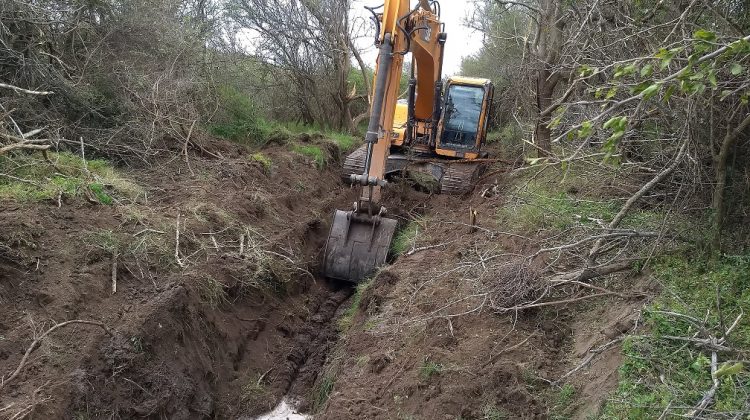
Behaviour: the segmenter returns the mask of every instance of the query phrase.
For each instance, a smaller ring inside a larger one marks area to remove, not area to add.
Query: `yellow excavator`
[[[385,263],[397,225],[396,220],[386,217],[386,209],[381,204],[381,189],[387,185],[387,175],[410,172],[417,172],[432,177],[440,193],[461,194],[470,191],[483,169],[482,159],[487,155],[482,151],[490,118],[494,87],[491,80],[465,77],[450,77],[444,84],[442,76],[444,49],[447,36],[440,18],[440,5],[437,1],[419,0],[416,7],[411,8],[409,0],[386,0],[383,5],[366,9],[371,12],[377,29],[376,44],[379,49],[374,78],[370,118],[363,146],[347,157],[343,166],[343,178],[360,189],[359,197],[350,211],[336,210],[325,250],[323,269],[325,277],[358,283],[364,280]],[[405,101],[399,99],[399,87],[406,54],[411,54],[411,74]]]

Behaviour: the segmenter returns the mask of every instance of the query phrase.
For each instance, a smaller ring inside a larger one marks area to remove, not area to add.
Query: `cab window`
[[[448,90],[446,97],[444,112],[444,126],[441,138],[441,145],[459,148],[470,149],[475,147],[484,97],[484,88],[480,86],[451,85]]]

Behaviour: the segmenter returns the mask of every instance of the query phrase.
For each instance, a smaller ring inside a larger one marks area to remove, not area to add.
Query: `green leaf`
[[[651,98],[659,92],[660,88],[660,84],[656,83],[655,83],[644,89],[642,93],[644,101],[645,100],[647,100]]]
[[[705,41],[712,42],[716,40],[716,34],[710,31],[703,29],[698,29],[700,30],[695,31],[693,36],[697,39]]]
[[[618,89],[617,87],[614,87],[610,88],[605,97],[605,99],[612,99],[617,93]]]
[[[640,75],[643,77],[650,77],[653,73],[653,65],[649,64],[648,64],[641,69]]]
[[[676,89],[676,86],[673,84],[671,84],[668,86],[663,98],[663,102],[668,102]]]
[[[585,65],[581,65],[579,69],[579,73],[580,77],[587,77],[595,73],[597,69],[596,69],[584,64]]]
[[[595,99],[599,99],[601,98],[603,94],[604,88],[600,87],[601,88],[597,88],[594,94]]]
[[[742,362],[738,362],[731,365],[727,364],[724,365],[715,372],[713,376],[715,378],[719,378],[725,376],[735,375],[740,373],[744,371],[744,365]]]
[[[609,129],[615,126],[619,121],[621,117],[614,117],[610,119],[603,125],[604,130],[605,129]]]
[[[730,68],[730,70],[731,74],[736,76],[741,74],[744,70],[744,67],[738,63],[733,63]]]
[[[718,84],[717,77],[715,71],[712,69],[711,69],[708,74],[708,79],[711,84],[714,88],[717,88]]]
[[[620,118],[619,122],[618,120],[617,128],[618,130],[623,131],[626,129],[628,121],[627,117],[624,116]]]
[[[581,128],[578,130],[577,134],[579,138],[585,138],[590,136],[593,130],[593,124],[589,121],[585,121],[581,124]]]

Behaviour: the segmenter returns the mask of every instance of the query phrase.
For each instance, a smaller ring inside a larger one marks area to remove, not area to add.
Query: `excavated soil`
[[[352,286],[326,282],[319,276],[319,263],[333,209],[350,207],[355,192],[341,184],[336,169],[341,156],[330,146],[331,163],[326,170],[278,145],[262,151],[274,163],[268,168],[240,147],[218,141],[210,149],[222,157],[192,156],[189,167],[181,158],[126,173],[148,192],[142,202],[110,206],[95,205],[81,201],[30,203],[0,202],[0,375],[6,379],[23,362],[21,374],[0,388],[0,418],[112,418],[251,418],[271,409],[286,395],[301,401],[300,409],[322,419],[547,418],[555,413],[554,396],[559,388],[549,384],[576,365],[589,351],[607,341],[607,330],[628,330],[642,301],[603,301],[587,306],[569,306],[496,314],[485,299],[499,299],[503,293],[483,294],[463,276],[462,264],[494,255],[527,255],[539,247],[533,239],[510,235],[489,236],[468,226],[469,209],[477,211],[478,226],[495,229],[495,213],[503,203],[503,174],[487,177],[473,193],[463,197],[435,196],[417,191],[404,182],[391,185],[383,197],[391,215],[402,223],[426,216],[431,222],[427,247],[396,259],[363,293],[348,331],[335,321],[352,302]],[[615,384],[620,351],[616,345],[570,379],[580,391],[579,401],[566,413],[581,419],[595,412],[606,394]],[[541,266],[535,263],[523,270],[498,270],[492,279],[503,291],[516,290],[520,281],[531,284]],[[74,323],[49,334],[23,363],[24,353],[49,327],[68,320],[94,320],[107,327]],[[117,279],[117,293],[111,292],[113,270]]]
[[[296,383],[301,388],[314,381],[330,343],[337,338],[331,319],[339,305],[351,294],[350,288],[322,281],[316,271],[333,209],[354,201],[350,190],[341,185],[333,169],[320,172],[310,160],[278,146],[262,151],[273,163],[270,169],[253,160],[243,148],[218,142],[212,150],[224,159],[192,158],[189,168],[183,161],[163,162],[151,168],[129,171],[126,176],[145,187],[147,198],[140,203],[108,206],[90,204],[74,198],[60,204],[0,202],[0,276],[0,374],[6,380],[19,364],[33,340],[55,324],[71,320],[91,320],[103,323],[108,331],[94,325],[73,323],[49,334],[31,354],[19,376],[0,389],[0,417],[17,418],[228,418],[257,414],[272,408]],[[111,292],[113,266],[116,271],[117,291]],[[332,168],[339,156],[332,148]],[[179,239],[179,263],[174,252]]]

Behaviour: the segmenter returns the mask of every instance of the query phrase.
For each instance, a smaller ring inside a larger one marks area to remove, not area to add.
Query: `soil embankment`
[[[0,238],[5,245],[0,257],[0,372],[6,380],[21,364],[20,373],[0,389],[0,416],[40,418],[229,418],[260,413],[273,407],[287,392],[315,380],[316,365],[322,365],[328,345],[337,338],[330,320],[350,290],[319,280],[317,264],[333,209],[353,201],[333,169],[321,170],[307,158],[275,146],[264,150],[262,159],[240,147],[218,143],[222,159],[191,159],[190,166],[178,160],[126,173],[146,191],[142,200],[105,206],[78,199],[45,202],[0,202]],[[25,361],[21,359],[34,340],[55,325],[68,320],[89,320],[102,323],[107,331],[94,325],[75,323],[63,326],[43,338]],[[332,163],[338,158],[336,148],[328,148]]]

